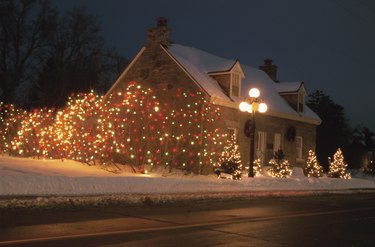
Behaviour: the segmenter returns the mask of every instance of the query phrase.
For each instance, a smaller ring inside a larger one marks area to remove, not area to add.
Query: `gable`
[[[165,94],[178,88],[187,92],[194,91],[194,92],[201,91],[205,91],[189,74],[189,73],[174,60],[162,46],[156,46],[158,47],[149,48],[143,47],[141,50],[128,66],[107,93],[106,97],[110,94],[120,91],[126,87],[129,82],[136,82],[151,88],[158,93],[161,97],[165,97]]]
[[[299,113],[303,113],[306,107],[305,104],[305,97],[307,96],[307,92],[303,82],[293,82],[291,83],[276,83],[275,87],[277,91],[278,91],[281,97],[285,99],[288,104],[297,112]]]

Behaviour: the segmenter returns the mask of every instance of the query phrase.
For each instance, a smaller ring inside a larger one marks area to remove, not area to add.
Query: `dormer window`
[[[241,80],[240,79],[241,77],[239,73],[231,73],[230,93],[230,96],[233,97],[240,97]]]
[[[304,90],[300,90],[298,94],[298,107],[297,111],[300,112],[304,112],[305,96],[305,92],[302,91]]]
[[[295,111],[299,113],[303,113],[304,112],[305,98],[307,94],[306,90],[304,86],[303,82],[296,82],[292,83],[275,83],[275,87],[276,89],[279,93]]]
[[[241,97],[241,83],[242,81],[245,77],[243,70],[238,60],[237,60],[231,67],[226,70],[222,70],[214,71],[209,72],[208,75],[215,79],[226,94],[228,97],[233,98],[237,98]]]

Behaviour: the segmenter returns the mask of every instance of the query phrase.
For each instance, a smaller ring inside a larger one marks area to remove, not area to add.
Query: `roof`
[[[298,92],[303,85],[304,85],[303,82],[283,82],[281,83],[275,83],[275,89],[280,93],[287,93]]]
[[[267,114],[272,115],[279,116],[299,121],[308,122],[316,124],[320,124],[321,120],[317,114],[313,112],[307,105],[303,113],[297,113],[279,94],[280,90],[294,90],[298,84],[294,83],[275,83],[264,71],[241,64],[245,77],[242,82],[241,94],[241,98],[229,98],[225,93],[216,80],[209,76],[208,73],[216,71],[229,71],[238,60],[232,59],[225,59],[197,49],[177,44],[172,44],[165,49],[188,74],[214,99],[228,106],[237,107],[240,101],[247,96],[249,89],[256,86],[261,92],[261,96],[267,104],[269,109]],[[301,86],[301,81],[298,85]]]

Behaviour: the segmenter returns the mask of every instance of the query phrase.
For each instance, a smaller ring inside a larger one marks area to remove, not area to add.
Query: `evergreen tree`
[[[219,158],[220,170],[226,173],[231,174],[233,179],[239,179],[241,178],[242,170],[242,165],[241,156],[239,150],[239,146],[236,142],[236,138],[230,138],[232,139],[228,139],[226,144],[224,147],[224,149]]]
[[[351,177],[350,173],[346,170],[348,165],[345,163],[344,158],[344,157],[340,148],[339,148],[334,155],[333,161],[330,162],[329,169],[329,176],[333,178],[339,178],[350,179]]]
[[[285,156],[282,150],[278,150],[278,151],[274,153],[274,158],[269,161],[269,163],[272,167],[269,170],[270,173],[272,177],[285,178],[292,175],[292,170],[290,165],[287,159],[285,159]]]
[[[327,162],[327,157],[335,151],[339,146],[344,147],[348,145],[350,138],[351,131],[345,114],[344,108],[340,105],[334,102],[330,97],[326,95],[321,91],[318,90],[313,93],[309,95],[309,100],[307,104],[314,112],[318,114],[322,121],[322,123],[317,126],[316,141],[317,145],[316,154],[318,159],[321,164],[326,165],[324,168],[328,170]]]
[[[258,157],[255,161],[254,159],[253,166],[254,174],[255,176],[259,176],[260,175],[262,170],[261,161]]]
[[[318,163],[317,158],[314,151],[310,150],[308,156],[305,168],[304,169],[304,174],[308,177],[322,177],[323,175],[323,167]]]

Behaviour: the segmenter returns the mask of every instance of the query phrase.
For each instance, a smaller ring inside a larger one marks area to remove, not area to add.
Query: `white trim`
[[[105,98],[107,98],[109,94],[111,94],[113,89],[119,84],[123,77],[125,77],[126,74],[138,59],[144,51],[146,48],[147,47],[142,47],[142,48],[131,62],[122,73],[116,81],[107,92],[104,97]]]
[[[241,75],[242,79],[245,78],[245,75],[241,65],[240,64],[239,60],[236,60],[234,63],[228,70],[224,71],[215,71],[207,72],[207,73],[209,76],[214,75],[219,75],[231,73],[235,70],[236,71]]]
[[[316,125],[320,125],[321,121],[319,120],[304,116],[299,116],[281,112],[277,112],[269,109],[266,113],[263,113],[263,114],[271,116],[283,118],[297,121]],[[223,100],[219,98],[213,96],[209,99],[211,103],[230,108],[237,109],[239,110],[239,103],[237,102],[230,102],[226,100]]]
[[[243,70],[240,64],[239,60],[236,60],[235,64],[232,67],[230,71],[232,73],[234,72],[239,73],[243,80],[244,77],[245,79],[245,75]]]
[[[256,134],[256,141],[255,146],[256,158],[260,158],[262,166],[265,162],[266,142],[267,140],[267,132],[263,131],[257,131]]]
[[[282,151],[282,142],[281,133],[277,132],[275,133],[274,134],[274,140],[273,147],[273,151],[276,152],[281,149]],[[278,144],[278,147],[276,147],[276,144]]]
[[[215,72],[208,72],[207,74],[210,76],[214,75],[218,75],[229,74],[230,73],[230,69],[229,71]]]
[[[237,140],[238,133],[238,129],[233,127],[229,127],[227,128],[227,132],[228,134],[227,139],[231,139],[231,137],[234,137],[234,140]],[[231,136],[230,137],[230,132],[233,131],[233,135]]]
[[[305,92],[303,92],[299,91],[297,97],[298,97],[297,102],[297,112],[303,113],[305,109],[305,99],[306,95]],[[302,111],[300,108],[301,103],[303,105],[302,107]],[[302,99],[300,98],[301,95]],[[302,100],[302,103],[301,101]]]
[[[296,140],[295,142],[296,144],[296,160],[298,161],[303,160],[303,137],[301,136],[296,136]],[[300,146],[298,146],[297,147],[298,143],[299,142]],[[301,141],[298,141],[297,140],[298,139]]]
[[[242,79],[242,77],[240,73],[236,72],[231,72],[230,75],[230,91],[229,96],[232,98],[240,98],[241,96]],[[237,96],[233,95],[233,91],[232,88],[233,90],[234,76],[237,75],[238,77],[238,94]]]

